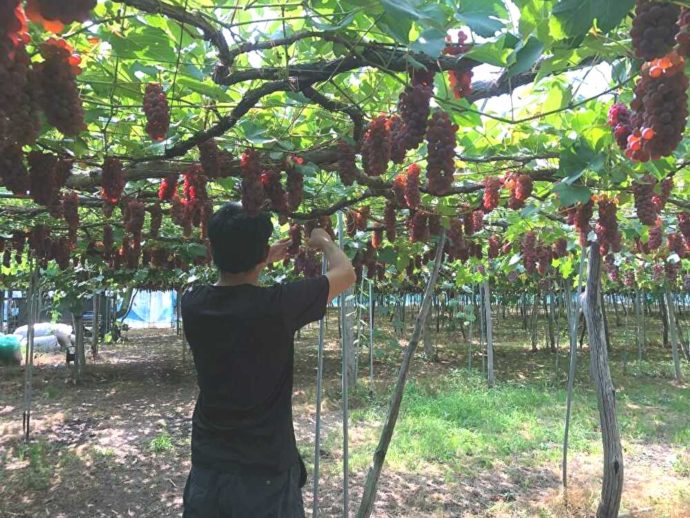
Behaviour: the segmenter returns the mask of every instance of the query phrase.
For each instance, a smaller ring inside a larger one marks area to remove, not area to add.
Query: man
[[[290,244],[289,239],[268,246],[273,227],[269,215],[249,216],[239,204],[231,203],[222,207],[211,218],[208,231],[213,259],[219,271],[217,284],[194,287],[182,297],[182,314],[185,334],[193,354],[200,391],[193,417],[192,438],[192,467],[184,492],[184,517],[291,518],[304,516],[301,488],[306,481],[306,471],[297,450],[292,420],[294,333],[308,323],[321,319],[329,301],[355,283],[356,277],[350,261],[322,229],[313,230],[308,245],[322,251],[330,266],[325,276],[269,287],[259,287],[259,276],[267,264],[283,260]]]

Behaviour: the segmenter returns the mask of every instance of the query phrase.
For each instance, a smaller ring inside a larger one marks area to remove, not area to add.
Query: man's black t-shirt
[[[200,391],[193,416],[192,445],[192,464],[223,471],[241,469],[260,474],[270,474],[285,471],[298,461],[292,418],[294,332],[308,323],[321,319],[326,309],[329,284],[326,276],[280,285],[261,287],[253,285],[223,286],[203,285],[189,290],[182,298],[182,314],[186,338],[192,349]]]

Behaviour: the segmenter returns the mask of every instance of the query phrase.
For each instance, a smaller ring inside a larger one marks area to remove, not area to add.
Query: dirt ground
[[[181,339],[167,331],[130,331],[127,343],[105,346],[99,359],[89,365],[82,385],[75,386],[61,355],[44,355],[37,357],[34,381],[31,444],[21,442],[23,369],[0,366],[0,517],[164,517],[180,515],[182,492],[189,467],[190,421],[197,390],[190,356],[184,353]],[[590,516],[598,494],[601,461],[597,456],[573,455],[571,463],[571,488],[567,502],[560,487],[558,466],[530,468],[513,465],[451,479],[431,469],[416,473],[397,472],[384,467],[374,515],[378,517],[535,516]],[[626,459],[626,495],[639,493],[641,501],[663,500],[665,491],[675,490],[689,479],[674,478],[670,465],[674,452],[652,447],[629,453]],[[298,343],[294,400],[296,433],[300,447],[305,453],[313,450],[315,408],[313,400],[316,358],[311,332]],[[322,450],[320,516],[342,516],[341,451]],[[326,351],[323,424],[324,434],[341,426],[339,403],[339,355],[335,342],[330,343]],[[450,356],[440,363],[414,362],[412,377],[439,376],[455,365]],[[626,516],[690,516],[690,503],[659,514],[654,507],[641,509]],[[365,472],[352,473],[350,495],[353,513],[359,503]],[[393,383],[397,366],[377,363],[377,382],[382,387]],[[308,516],[312,503],[311,478],[303,492]],[[354,425],[350,433],[354,436],[362,432]]]

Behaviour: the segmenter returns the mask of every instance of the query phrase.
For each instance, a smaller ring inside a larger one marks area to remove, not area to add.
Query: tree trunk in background
[[[607,314],[604,295],[600,290],[599,294],[600,298],[600,306],[603,319],[603,326],[606,346],[609,351],[611,350],[611,344],[609,338],[610,337],[609,330]]]
[[[431,319],[427,317],[427,319],[423,327],[423,331],[422,332],[423,336],[424,354],[427,360],[432,361],[437,361],[437,352],[435,347],[434,338],[434,334],[432,328],[432,324]]]
[[[601,257],[598,243],[593,243],[590,247],[590,256],[586,289],[583,295],[583,310],[586,319],[590,346],[590,372],[596,389],[604,454],[603,479],[601,497],[597,512],[597,518],[614,518],[618,516],[623,486],[624,472],[622,450],[615,408],[615,393],[609,369],[603,313],[600,304]]]
[[[667,318],[671,344],[675,378],[679,382],[681,381],[682,377],[680,366],[680,360],[678,347],[677,330],[675,323],[675,314],[674,312],[672,296],[667,287],[664,296],[665,294],[666,310]]]
[[[491,305],[491,300],[489,280],[487,279],[483,282],[484,296],[485,321],[486,331],[487,369],[487,381],[489,387],[493,387],[495,383],[494,365],[493,336],[493,331]]]
[[[93,298],[93,312],[92,331],[91,350],[92,358],[95,359],[98,357],[98,353],[100,318],[100,296],[96,293],[94,293]]]
[[[392,396],[388,412],[374,456],[372,464],[368,471],[364,486],[364,491],[361,503],[357,513],[357,518],[368,518],[372,512],[376,495],[378,482],[388,448],[390,444],[399,413],[411,360],[418,345],[423,325],[426,320],[430,308],[431,298],[438,275],[443,256],[443,252],[445,241],[445,231],[442,230],[436,252],[434,264],[414,326],[413,332],[408,345],[405,351],[394,390]],[[350,515],[348,510],[345,515]]]
[[[75,351],[76,381],[81,382],[83,371],[86,364],[86,359],[84,343],[84,332],[83,319],[82,315],[74,315],[75,339],[76,342]]]

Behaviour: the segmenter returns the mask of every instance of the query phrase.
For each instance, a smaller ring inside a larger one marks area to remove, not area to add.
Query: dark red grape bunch
[[[465,67],[455,70],[449,70],[448,74],[451,87],[456,99],[464,98],[472,93],[472,84],[473,73],[470,68]],[[467,36],[463,31],[458,31],[458,39],[457,43],[452,42],[451,37],[446,37],[447,45],[444,50],[444,54],[453,55],[458,55],[466,53],[470,47],[466,44]]]
[[[536,271],[537,255],[537,241],[535,232],[529,231],[523,236],[522,243],[522,254],[523,264],[527,273],[531,274]]]
[[[393,193],[396,205],[401,208],[407,208],[407,203],[405,199],[405,192],[407,177],[407,173],[400,173],[394,177],[392,184],[391,189]]]
[[[261,175],[261,183],[264,192],[268,198],[271,204],[271,208],[278,213],[285,214],[288,212],[287,197],[281,183],[281,177],[280,172],[272,170],[264,170]]]
[[[384,224],[386,232],[386,237],[389,242],[393,243],[397,237],[396,232],[396,211],[395,207],[391,202],[387,202],[385,206],[384,213]]]
[[[500,190],[502,183],[499,178],[489,176],[484,178],[483,182],[484,186],[483,197],[483,207],[485,212],[488,213],[492,211],[498,207],[500,200]]]
[[[674,185],[673,177],[668,177],[660,182],[659,189],[659,193],[652,196],[652,202],[654,205],[656,212],[659,213],[663,211],[666,205],[666,203],[673,189]]]
[[[416,212],[411,215],[408,223],[409,227],[409,234],[410,242],[423,242],[427,240],[429,236],[428,219],[426,215],[420,212]]]
[[[64,271],[68,269],[70,265],[70,261],[71,245],[69,240],[64,236],[52,241],[51,251],[50,254],[60,270]]]
[[[601,255],[607,255],[609,251],[616,252],[620,252],[621,248],[621,235],[618,229],[617,214],[617,206],[614,200],[605,196],[602,196],[597,200],[599,217],[594,229],[597,236]]]
[[[302,247],[294,260],[295,269],[295,273],[302,274],[306,277],[310,278],[319,276],[321,273],[321,262],[318,257],[315,250],[310,248]]]
[[[690,213],[686,212],[683,212],[678,214],[677,218],[678,222],[678,228],[680,232],[683,236],[688,244],[690,245]]]
[[[652,251],[657,249],[661,247],[663,239],[663,231],[661,226],[658,224],[649,228],[649,234],[647,244],[648,250]]]
[[[384,228],[381,226],[376,226],[373,231],[371,237],[371,244],[372,248],[377,249],[381,248],[383,238],[383,234]]]
[[[566,238],[559,238],[553,243],[552,248],[552,254],[554,259],[558,259],[567,256],[567,248],[568,242]]]
[[[101,184],[101,198],[108,204],[112,206],[117,205],[120,200],[126,184],[126,180],[120,160],[112,157],[106,158],[102,167]]]
[[[386,171],[391,157],[391,141],[390,122],[386,115],[382,114],[371,121],[363,137],[363,142],[361,147],[363,168],[365,173],[370,176],[380,176]]]
[[[409,86],[400,94],[398,104],[398,112],[403,123],[402,140],[402,146],[404,150],[412,150],[417,148],[424,140],[427,130],[427,123],[430,112],[430,100],[433,94],[433,89],[431,85],[416,84],[418,85]]]
[[[176,194],[178,185],[179,177],[180,176],[176,173],[169,174],[161,181],[158,194],[159,201],[171,201]]]
[[[296,211],[302,203],[304,195],[304,176],[297,170],[296,166],[304,164],[304,159],[296,155],[290,155],[286,160],[286,166],[285,168],[287,176],[286,184],[287,196],[287,205],[290,212]]]
[[[675,49],[678,54],[684,57],[690,57],[690,9],[686,8],[681,8],[681,14],[678,22],[679,30],[678,34],[676,36],[676,45]]]
[[[153,203],[148,209],[150,216],[149,237],[154,239],[158,237],[160,230],[162,225],[163,213],[162,209],[159,203]]]
[[[367,224],[369,220],[371,212],[370,206],[362,206],[362,207],[353,211],[354,223],[356,230],[363,231],[367,231]]]
[[[203,173],[203,169],[199,164],[191,166],[183,175],[183,193],[184,197],[183,202],[192,221],[192,225],[197,227],[201,225],[206,216],[205,212],[208,208],[208,203],[207,185],[208,179]]]
[[[133,199],[128,201],[123,212],[124,223],[126,231],[130,233],[134,242],[141,242],[142,231],[144,223],[145,213],[145,206],[143,202],[137,199]]]
[[[79,197],[77,193],[73,191],[70,191],[63,196],[62,204],[63,216],[68,225],[68,236],[70,244],[76,244],[77,232],[80,222],[79,212],[78,211],[80,203]]]
[[[106,260],[110,259],[113,251],[114,243],[114,238],[112,226],[106,223],[103,228],[103,243],[104,257]]]
[[[508,209],[516,210],[524,207],[526,202],[533,190],[533,180],[529,175],[522,173],[508,173],[505,178],[504,185],[509,191],[510,195],[508,203]]]
[[[96,6],[98,0],[72,0],[68,1],[62,0],[29,0],[29,9],[35,8],[44,19],[51,21],[58,21],[66,25],[76,22],[83,22],[89,20],[91,12]]]
[[[287,251],[288,255],[296,255],[299,251],[300,247],[302,243],[302,230],[299,224],[294,224],[290,226],[289,233],[290,245]],[[309,235],[304,237],[309,238]]]
[[[146,131],[149,136],[152,140],[157,142],[165,140],[170,126],[170,111],[166,96],[160,83],[149,83],[146,87],[143,102],[143,110],[147,120]]]
[[[570,209],[569,218],[569,224],[573,224],[578,232],[579,236],[579,242],[581,246],[585,246],[588,241],[588,236],[591,229],[590,223],[593,213],[594,206],[592,200],[590,200],[585,204],[579,203],[577,206]]]
[[[553,257],[551,248],[546,246],[540,245],[537,249],[536,253],[537,261],[537,272],[542,276],[546,274],[549,270],[551,266],[551,262]]]
[[[637,216],[641,223],[648,226],[655,225],[658,217],[656,207],[653,201],[654,191],[657,181],[652,175],[645,175],[640,180],[633,183],[632,188],[634,199],[634,203]]]
[[[346,186],[349,186],[353,184],[359,171],[355,159],[355,153],[351,146],[345,141],[341,139],[338,143],[338,168],[337,170],[342,183]]]
[[[687,249],[686,244],[683,237],[680,233],[669,233],[667,236],[667,242],[668,248],[670,252],[675,253],[682,259],[686,254]]]
[[[38,204],[47,206],[52,204],[58,195],[58,189],[56,185],[57,157],[50,153],[45,153],[37,151],[31,151],[28,156],[30,183],[30,191],[32,199]]]
[[[39,97],[41,108],[49,124],[53,126],[66,136],[75,136],[86,128],[83,109],[77,85],[76,78],[81,72],[79,66],[80,58],[72,53],[72,48],[63,40],[51,39],[40,45],[40,52],[45,61],[34,65],[37,83],[40,93]]]
[[[680,14],[680,7],[670,2],[661,2],[646,0],[637,0],[637,5],[631,31],[633,47],[637,58],[647,61],[664,56],[671,50],[675,43],[675,38],[679,29],[677,24]]]
[[[404,178],[404,191],[403,189],[405,203],[407,207],[413,210],[417,209],[421,203],[420,184],[420,178],[419,180],[421,169],[417,164],[411,164],[406,171],[406,175]]]
[[[262,168],[259,155],[254,149],[247,148],[240,158],[240,165],[242,173],[242,204],[245,209],[251,215],[257,215],[261,210],[266,199],[266,195],[261,180]]]
[[[397,115],[391,115],[389,118],[389,122],[391,146],[391,160],[397,164],[401,164],[405,159],[406,152],[405,145],[405,125],[401,118]]]
[[[220,176],[221,152],[214,138],[211,138],[199,144],[198,145],[199,153],[201,165],[203,169],[203,174],[209,178],[216,178]]]
[[[470,216],[472,232],[473,233],[479,232],[483,229],[484,225],[483,221],[484,217],[484,210],[473,210]],[[467,235],[470,235],[469,231]]]
[[[179,196],[175,195],[172,200],[170,212],[171,218],[175,224],[182,227],[184,236],[189,237],[192,232],[192,216],[188,208]]]
[[[428,213],[428,222],[429,234],[435,236],[440,235],[442,229],[441,220],[441,216],[433,213]]]
[[[615,140],[621,150],[626,150],[628,143],[628,138],[633,132],[633,128],[631,118],[631,113],[625,105],[621,103],[616,103],[610,108],[608,116],[608,124],[613,130]]]
[[[25,195],[29,189],[29,177],[24,160],[23,152],[20,147],[13,146],[4,149],[0,154],[0,179],[2,184],[15,195]]]
[[[489,259],[493,259],[497,258],[500,254],[501,250],[501,240],[499,236],[494,234],[489,237],[488,242],[488,255]]]
[[[453,181],[455,170],[455,152],[457,125],[452,123],[447,113],[442,111],[436,111],[432,116],[427,129],[427,145],[428,149],[427,164],[427,176],[429,193],[437,195],[444,195],[449,191]]]

